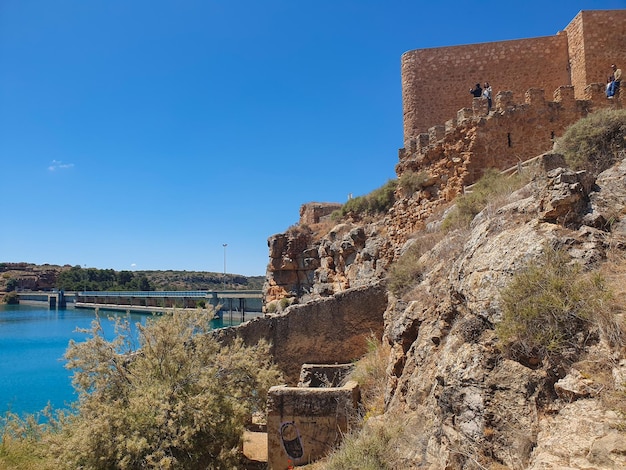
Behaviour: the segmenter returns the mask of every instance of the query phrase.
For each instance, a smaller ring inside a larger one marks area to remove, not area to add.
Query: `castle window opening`
[[[508,146],[509,148],[513,146],[512,145],[511,133],[507,133]]]

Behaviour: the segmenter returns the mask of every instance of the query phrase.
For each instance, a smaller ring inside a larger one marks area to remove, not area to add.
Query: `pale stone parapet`
[[[525,94],[525,103],[531,106],[540,107],[546,107],[545,92],[543,89],[536,88],[532,88],[527,90]]]
[[[473,115],[476,116],[487,115],[488,104],[487,99],[483,97],[476,97],[472,99],[472,107]]]
[[[429,128],[429,140],[432,145],[445,137],[445,133],[446,127],[443,125],[437,125]]]
[[[463,108],[457,111],[457,119],[458,126],[462,124],[473,117],[474,113],[472,108]]]
[[[427,151],[430,142],[429,141],[430,138],[428,133],[422,133],[417,136],[417,147],[416,151],[419,153],[423,153],[426,149]]]
[[[584,100],[595,100],[600,101],[603,99],[608,99],[606,95],[606,84],[602,83],[593,83],[586,86],[584,90]]]
[[[514,106],[513,99],[513,91],[501,91],[496,95],[495,100],[495,109],[498,111],[504,111]]]
[[[559,102],[564,105],[574,105],[575,100],[574,91],[574,86],[560,86],[555,90],[554,95],[554,101]]]

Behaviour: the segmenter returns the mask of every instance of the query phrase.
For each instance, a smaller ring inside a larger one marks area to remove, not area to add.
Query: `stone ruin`
[[[297,387],[275,386],[269,389],[267,407],[268,465],[271,470],[285,470],[295,466],[307,464],[324,457],[341,441],[342,435],[348,431],[351,419],[357,416],[360,400],[360,389],[355,381],[346,381],[347,374],[353,369],[353,364],[327,364],[323,365],[303,364],[301,372],[301,377]]]

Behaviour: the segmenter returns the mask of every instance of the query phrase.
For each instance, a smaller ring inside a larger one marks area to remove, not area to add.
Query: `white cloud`
[[[48,168],[49,171],[53,171],[66,169],[74,167],[74,164],[72,163],[67,164],[60,161],[54,160],[53,160]]]

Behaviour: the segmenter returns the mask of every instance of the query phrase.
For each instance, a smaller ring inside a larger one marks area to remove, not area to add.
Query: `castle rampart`
[[[396,246],[401,246],[412,233],[419,228],[436,207],[455,198],[466,186],[475,182],[487,168],[505,169],[550,150],[554,140],[562,134],[568,126],[590,113],[606,107],[622,108],[622,99],[608,100],[604,92],[605,86],[602,82],[585,86],[583,94],[584,99],[575,99],[574,86],[561,86],[555,90],[552,101],[546,101],[544,89],[532,88],[524,93],[524,103],[514,103],[512,91],[499,92],[494,100],[494,110],[487,114],[486,98],[473,98],[472,108],[463,108],[454,113],[456,117],[441,125],[433,126],[409,141],[408,147],[400,150],[396,172],[400,178],[404,172],[426,172],[428,184],[415,195],[396,204],[390,213],[389,226],[389,236]]]
[[[581,11],[564,30],[553,36],[407,51],[401,58],[401,66],[404,124],[404,143],[405,147],[420,134],[433,126],[441,124],[455,114],[458,109],[473,102],[468,89],[477,83],[490,82],[495,96],[499,91],[512,91],[515,101],[521,101],[526,91],[532,88],[554,90],[561,86],[573,85],[576,98],[582,99],[587,85],[591,83],[605,83],[612,63],[626,58],[626,10]],[[619,64],[623,69],[626,64]]]

